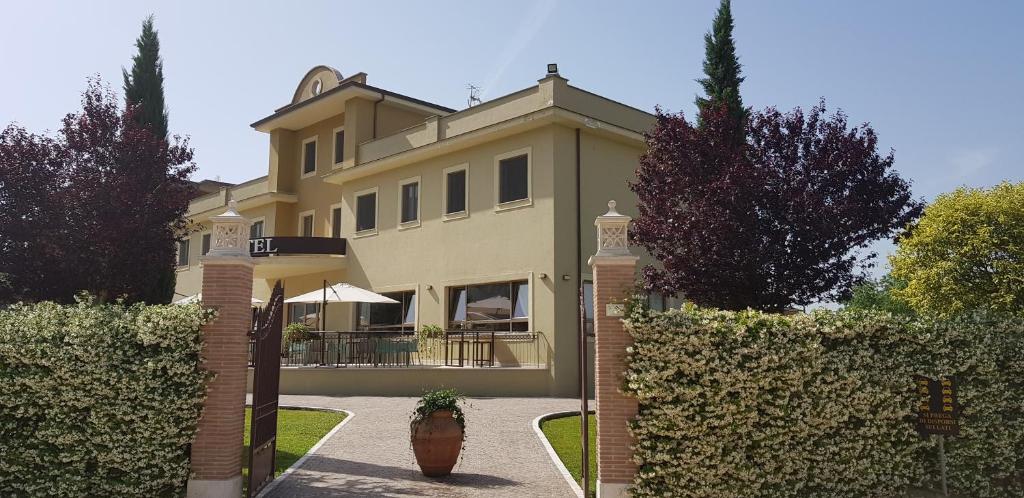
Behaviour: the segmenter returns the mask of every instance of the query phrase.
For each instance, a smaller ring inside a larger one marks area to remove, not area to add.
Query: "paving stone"
[[[578,409],[578,400],[549,398],[469,398],[466,406],[467,440],[460,462],[449,477],[437,479],[424,477],[416,465],[409,439],[409,420],[417,399],[406,397],[338,397],[282,395],[281,405],[339,408],[352,411],[356,415],[298,469],[284,478],[266,495],[273,498],[370,496],[391,497],[427,496],[458,497],[571,497],[575,495],[552,462],[532,428],[532,419],[545,413]]]

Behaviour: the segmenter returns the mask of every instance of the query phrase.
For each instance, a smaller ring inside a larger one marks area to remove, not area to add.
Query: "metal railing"
[[[549,354],[548,345],[540,333],[515,332],[463,331],[446,331],[442,336],[420,339],[412,332],[352,332],[318,331],[312,332],[313,338],[305,341],[282,341],[281,365],[287,367],[311,366],[332,367],[413,367],[417,366],[482,367],[546,367]],[[253,349],[250,341],[249,365],[253,366]]]

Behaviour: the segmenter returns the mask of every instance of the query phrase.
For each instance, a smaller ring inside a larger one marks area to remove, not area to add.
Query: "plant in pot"
[[[308,342],[315,338],[311,331],[310,327],[303,323],[296,322],[288,324],[285,329],[284,338],[288,345],[288,355],[301,355],[301,361],[304,362],[308,360]]]
[[[425,393],[418,403],[413,414],[410,426],[411,432],[411,443],[417,463],[426,477],[443,477],[449,475],[459,458],[465,438],[465,416],[459,404],[464,398],[454,389],[440,389]]]
[[[434,339],[442,338],[444,335],[444,331],[440,326],[433,324],[428,324],[421,327],[421,328],[417,333],[417,340],[419,344],[419,350],[431,357],[437,348],[438,344]]]

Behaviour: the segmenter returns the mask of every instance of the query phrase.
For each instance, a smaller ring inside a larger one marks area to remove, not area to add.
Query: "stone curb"
[[[578,498],[584,498],[583,489],[575,480],[563,463],[547,439],[540,427],[541,422],[547,421],[547,420],[569,416],[578,416],[580,411],[561,411],[541,415],[535,418],[532,422],[533,429],[543,445],[553,463]]]
[[[289,475],[300,468],[326,441],[332,437],[345,425],[354,418],[355,414],[351,411],[340,409],[321,407],[286,405],[279,405],[279,408],[310,410],[315,411],[325,411],[345,413],[346,415],[345,419],[340,422],[306,452],[300,459],[295,462],[280,475],[264,488],[255,498],[263,498],[273,489]]]

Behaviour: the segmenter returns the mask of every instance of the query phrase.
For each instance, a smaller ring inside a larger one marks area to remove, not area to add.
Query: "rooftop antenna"
[[[470,84],[467,87],[470,93],[467,102],[467,107],[472,107],[481,103],[482,102],[479,96],[479,92],[480,88]]]

